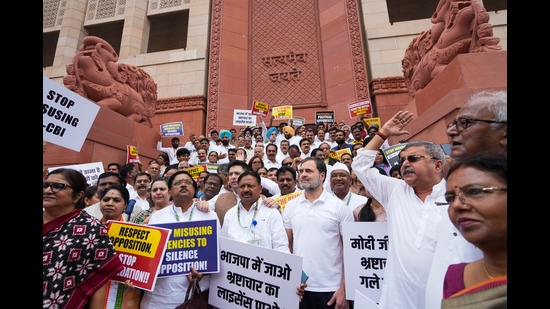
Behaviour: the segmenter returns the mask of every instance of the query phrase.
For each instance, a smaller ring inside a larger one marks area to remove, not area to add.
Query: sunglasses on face
[[[420,155],[410,155],[406,157],[400,157],[398,161],[398,164],[401,165],[403,164],[405,160],[407,160],[411,163],[417,162],[418,161],[422,159],[431,159],[438,160],[437,158],[433,157],[426,156]]]

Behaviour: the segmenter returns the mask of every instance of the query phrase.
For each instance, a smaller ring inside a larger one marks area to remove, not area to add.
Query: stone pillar
[[[195,0],[190,2],[189,17],[188,29],[187,46],[186,50],[191,50],[195,49],[206,52],[207,47],[209,42],[209,35],[208,31],[210,22],[210,11],[211,9],[209,0]]]
[[[136,55],[145,54],[147,50],[148,41],[150,29],[150,23],[147,17],[147,9],[148,1],[128,1],[126,3],[124,24],[119,55],[120,58],[130,58]]]
[[[61,26],[56,50],[54,59],[53,66],[63,66],[71,62],[75,54],[75,50],[78,50],[83,39],[87,34],[84,28],[85,15],[88,1],[84,0],[68,0],[66,3],[65,11],[63,15],[63,21]]]

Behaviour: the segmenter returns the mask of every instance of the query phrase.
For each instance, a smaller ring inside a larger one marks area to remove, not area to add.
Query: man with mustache
[[[290,253],[288,242],[281,215],[277,209],[267,207],[263,202],[261,198],[262,187],[260,175],[253,171],[245,171],[238,178],[238,188],[239,202],[226,212],[224,218],[224,222],[221,232],[221,236],[247,243],[280,251]]]
[[[287,235],[283,224],[283,220],[279,211],[264,204],[261,195],[262,191],[261,178],[258,173],[251,171],[246,171],[238,177],[239,195],[240,201],[225,213],[224,220],[220,236],[246,243],[287,253],[290,253],[289,245]],[[303,283],[296,287],[296,295],[303,296],[306,283]]]
[[[150,217],[149,224],[169,223],[191,221],[212,220],[216,220],[217,230],[221,229],[215,213],[211,212],[205,212],[197,210],[196,193],[198,189],[197,184],[189,173],[185,171],[178,171],[169,178],[168,185],[173,204],[163,208],[153,213]],[[191,266],[191,272],[186,276],[171,276],[158,278],[152,291],[145,291],[141,303],[141,308],[174,308],[182,303],[189,284],[193,278],[197,278],[202,292],[209,290],[210,283],[210,274],[203,275]]]
[[[150,174],[146,172],[139,172],[134,178],[134,188],[138,195],[130,200],[135,200],[135,204],[129,207],[138,207],[142,210],[146,210],[150,208],[149,202],[147,198],[150,194],[149,189],[150,189],[150,185],[152,178]],[[131,216],[131,213],[133,213],[133,209],[126,209],[124,212],[124,216],[127,221],[133,220],[135,216]]]
[[[386,309],[417,308],[425,308],[425,296],[430,268],[434,256],[437,239],[436,227],[441,217],[446,215],[446,208],[437,206],[436,201],[445,194],[446,182],[443,176],[445,153],[440,145],[425,141],[411,141],[399,152],[399,162],[401,169],[402,180],[380,174],[374,163],[379,148],[389,136],[397,136],[410,133],[403,129],[413,120],[413,113],[406,111],[400,111],[388,120],[363,148],[357,150],[357,154],[352,163],[352,169],[360,181],[373,197],[383,205],[387,214],[388,236],[391,240],[388,245],[388,254],[379,306]]]

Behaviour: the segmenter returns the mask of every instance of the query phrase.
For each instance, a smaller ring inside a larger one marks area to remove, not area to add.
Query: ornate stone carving
[[[423,32],[411,42],[402,61],[402,66],[406,84],[410,95],[414,97],[460,53],[471,53],[500,51],[501,47],[497,45],[501,39],[493,36],[493,27],[489,23],[489,14],[476,0],[440,0],[436,9],[431,18],[433,25],[431,29]]]
[[[63,78],[63,82],[66,87],[87,98],[101,106],[111,109],[139,123],[152,127],[150,118],[154,116],[157,102],[157,85],[149,74],[142,69],[133,65],[125,64],[117,64],[118,56],[111,45],[103,39],[93,36],[88,36],[83,39],[83,43],[78,54],[74,56],[73,62],[66,67],[67,75]]]

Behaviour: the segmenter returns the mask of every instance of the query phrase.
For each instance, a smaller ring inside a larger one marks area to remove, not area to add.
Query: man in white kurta
[[[196,196],[197,186],[190,174],[185,171],[178,171],[170,178],[169,189],[171,195],[174,203],[164,208],[153,213],[150,218],[149,224],[168,223],[189,221],[212,220],[216,220],[218,232],[221,229],[216,212],[204,212],[197,209],[195,201],[193,200]],[[187,276],[183,275],[157,278],[153,291],[145,291],[140,304],[140,309],[157,308],[174,308],[183,302],[189,283]],[[205,291],[209,288],[210,282],[210,275],[203,275],[199,282],[201,291]]]
[[[410,142],[399,153],[403,180],[383,175],[373,166],[377,151],[388,136],[406,134],[403,129],[412,119],[412,112],[400,111],[387,122],[365,147],[357,151],[357,156],[352,163],[352,168],[363,185],[386,209],[389,241],[388,254],[379,306],[385,309],[425,308],[425,295],[428,278],[437,240],[436,226],[442,216],[447,215],[446,208],[434,204],[445,194],[446,183],[442,176],[445,154],[439,145],[429,142]]]
[[[223,224],[220,236],[255,245],[288,253],[290,253],[287,235],[283,223],[281,213],[275,208],[270,208],[262,203],[261,193],[262,189],[260,176],[254,172],[246,172],[239,176],[239,193],[240,201],[225,213]]]

